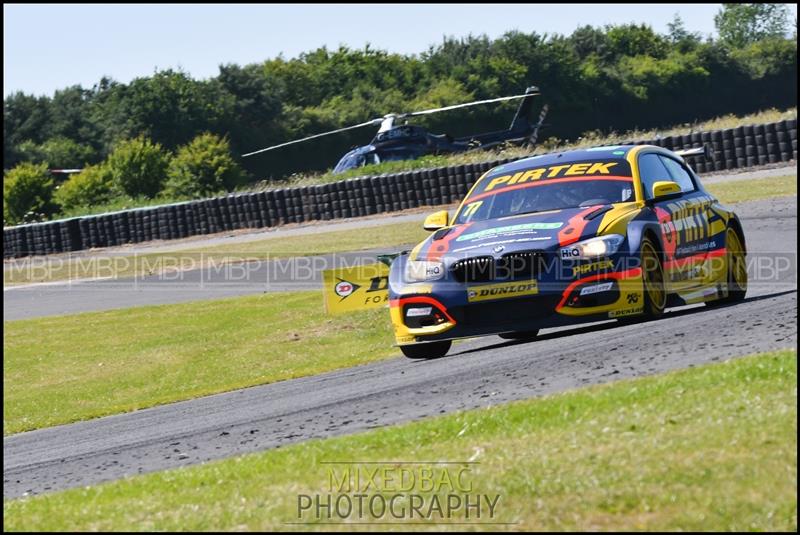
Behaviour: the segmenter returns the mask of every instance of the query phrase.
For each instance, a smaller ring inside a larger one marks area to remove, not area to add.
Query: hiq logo
[[[430,266],[426,268],[426,275],[429,276],[436,276],[440,274],[440,267],[438,266]]]
[[[561,252],[561,257],[564,258],[571,258],[580,256],[580,253],[577,248],[563,248],[559,251]]]

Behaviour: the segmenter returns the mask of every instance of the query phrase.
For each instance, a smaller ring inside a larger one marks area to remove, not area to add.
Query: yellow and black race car
[[[694,303],[742,300],[747,288],[745,237],[738,217],[707,191],[680,155],[654,145],[602,147],[536,156],[491,169],[476,182],[451,219],[445,210],[428,216],[423,226],[433,234],[410,251],[393,260],[389,275],[390,312],[397,343],[408,358],[432,358],[445,355],[455,338],[497,334],[505,338],[534,338],[540,328],[601,319],[660,316],[666,307]]]

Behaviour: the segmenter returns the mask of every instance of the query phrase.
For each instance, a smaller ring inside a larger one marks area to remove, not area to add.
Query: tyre
[[[537,329],[527,331],[523,331],[504,333],[499,335],[501,339],[514,340],[531,340],[535,339],[538,334],[539,330]]]
[[[657,252],[654,242],[649,238],[644,238],[641,247],[641,260],[642,274],[644,289],[644,316],[649,319],[654,319],[659,317],[663,314],[666,303],[667,295],[665,285],[665,279],[663,265],[660,257]]]
[[[705,303],[708,306],[712,306],[737,302],[743,300],[746,294],[748,282],[748,276],[746,262],[746,250],[738,233],[733,228],[728,228],[726,235],[726,261],[728,292],[727,297]]]
[[[439,342],[433,342],[410,345],[405,345],[399,347],[406,358],[415,359],[432,359],[444,357],[449,350],[452,344],[452,341],[441,341]]]

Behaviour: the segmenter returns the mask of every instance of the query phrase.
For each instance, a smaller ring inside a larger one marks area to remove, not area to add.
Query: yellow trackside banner
[[[388,304],[388,279],[389,267],[382,263],[374,263],[347,268],[333,269],[323,271],[324,297],[325,309],[328,314],[335,314],[384,306]]]

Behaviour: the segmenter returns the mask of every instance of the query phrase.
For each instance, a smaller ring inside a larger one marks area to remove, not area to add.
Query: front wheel
[[[641,249],[641,261],[642,275],[644,286],[644,313],[647,318],[652,319],[659,317],[663,314],[666,303],[667,296],[663,266],[654,244],[648,237],[643,239]]]
[[[424,343],[400,346],[401,351],[407,358],[414,359],[432,359],[444,357],[449,350],[452,344],[452,341],[445,341]]]

